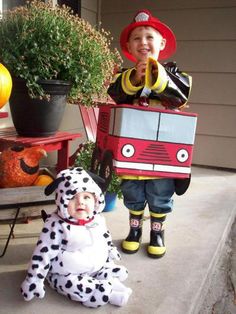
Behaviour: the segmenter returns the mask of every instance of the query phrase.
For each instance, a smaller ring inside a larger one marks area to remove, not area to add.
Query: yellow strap
[[[139,216],[137,215],[142,215],[144,212],[144,210],[138,211],[129,210],[130,214],[136,215]]]
[[[150,212],[151,217],[160,218],[162,218],[166,216],[166,214],[160,214],[152,212]]]
[[[143,85],[138,86],[134,86],[131,82],[130,80],[130,76],[134,68],[132,68],[127,70],[122,73],[122,81],[121,79],[122,88],[126,94],[130,95],[134,95],[135,94],[142,88],[143,88]]]

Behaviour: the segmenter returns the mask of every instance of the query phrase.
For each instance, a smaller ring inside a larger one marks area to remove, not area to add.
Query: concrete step
[[[166,226],[166,239],[167,253],[161,260],[150,259],[145,252],[149,239],[149,226],[148,211],[144,212],[147,218],[144,223],[143,242],[141,249],[134,255],[123,254],[121,263],[129,269],[129,276],[125,284],[133,289],[133,293],[127,305],[119,309],[109,304],[95,311],[99,314],[107,313],[138,314],[198,314],[209,286],[219,258],[224,250],[226,241],[236,214],[236,173],[232,172],[193,167],[193,176],[191,186],[185,195],[180,197],[175,196],[174,212],[168,215]],[[41,313],[45,311],[57,314],[63,314],[68,311],[72,314],[77,313],[91,313],[91,309],[86,308],[59,295],[46,286],[46,297],[42,300],[34,300],[28,303],[23,300],[19,292],[19,287],[25,275],[26,264],[30,258],[36,238],[19,239],[21,232],[40,230],[40,220],[36,228],[35,222],[26,227],[17,226],[17,239],[11,241],[10,246],[5,256],[0,261],[0,297],[1,301],[0,314],[28,314]],[[128,212],[119,199],[115,211],[104,213],[115,244],[119,247],[121,240],[128,234]]]

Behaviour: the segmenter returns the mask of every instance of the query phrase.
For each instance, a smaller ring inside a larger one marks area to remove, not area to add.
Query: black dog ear
[[[64,177],[61,177],[57,178],[47,186],[46,187],[44,191],[45,195],[47,196],[53,193],[61,182],[65,180],[65,178]]]
[[[97,184],[101,189],[102,191],[103,189],[103,187],[105,183],[105,180],[96,174],[87,170],[86,171]]]

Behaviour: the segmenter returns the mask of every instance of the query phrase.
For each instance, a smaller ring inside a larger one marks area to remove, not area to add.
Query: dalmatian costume
[[[46,278],[50,286],[59,293],[68,297],[69,299],[80,302],[87,307],[98,307],[110,303],[119,306],[124,306],[133,291],[122,283],[127,277],[128,273],[126,267],[114,264],[114,260],[120,260],[120,254],[112,243],[111,235],[107,229],[104,217],[100,214],[103,209],[105,204],[104,195],[97,184],[88,173],[78,166],[77,168],[67,169],[60,172],[55,180],[45,188],[45,193],[48,195],[56,190],[55,199],[57,210],[46,219],[38,241],[30,262],[27,275],[21,286],[21,292],[25,300],[29,301],[35,297],[43,298],[45,294],[44,279]],[[82,220],[77,221],[69,215],[67,209],[69,200],[73,198],[76,193],[85,192],[95,193],[95,207],[92,216],[86,220]],[[92,176],[98,178],[95,174]]]

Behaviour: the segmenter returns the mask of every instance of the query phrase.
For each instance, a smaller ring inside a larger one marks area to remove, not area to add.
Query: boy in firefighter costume
[[[143,106],[154,106],[174,110],[180,110],[185,107],[188,99],[191,87],[191,77],[179,70],[174,62],[170,62],[162,64],[158,60],[168,59],[175,52],[176,48],[176,41],[175,36],[169,27],[156,18],[152,16],[150,12],[146,10],[142,10],[135,15],[134,19],[122,32],[120,38],[120,43],[122,51],[127,58],[135,63],[134,67],[124,70],[117,74],[109,88],[108,93],[117,104],[131,104]],[[166,251],[164,240],[164,223],[167,213],[172,212],[173,202],[172,196],[175,192],[180,195],[185,192],[189,184],[189,180],[176,180],[169,178],[163,178],[132,176],[122,176],[122,182],[121,186],[125,205],[129,210],[129,216],[130,230],[128,236],[122,243],[122,250],[126,253],[131,254],[137,252],[140,247],[142,232],[142,224],[144,209],[147,204],[149,208],[151,225],[150,229],[150,242],[147,249],[148,255],[153,258],[158,258],[163,256]]]
[[[117,306],[122,306],[126,304],[132,291],[122,283],[127,277],[128,272],[124,266],[116,265],[113,260],[119,260],[120,256],[116,248],[113,246],[111,236],[106,226],[104,217],[99,214],[103,209],[105,204],[104,195],[98,185],[94,180],[102,180],[97,176],[91,174],[94,179],[85,171],[81,168],[77,168],[64,170],[60,172],[55,180],[46,187],[45,193],[49,195],[55,190],[57,210],[46,218],[39,240],[33,253],[26,278],[21,286],[21,291],[25,300],[29,301],[35,297],[43,298],[45,294],[44,283],[44,279],[46,278],[50,286],[59,293],[68,297],[69,299],[80,302],[87,307],[98,307],[110,303]]]

